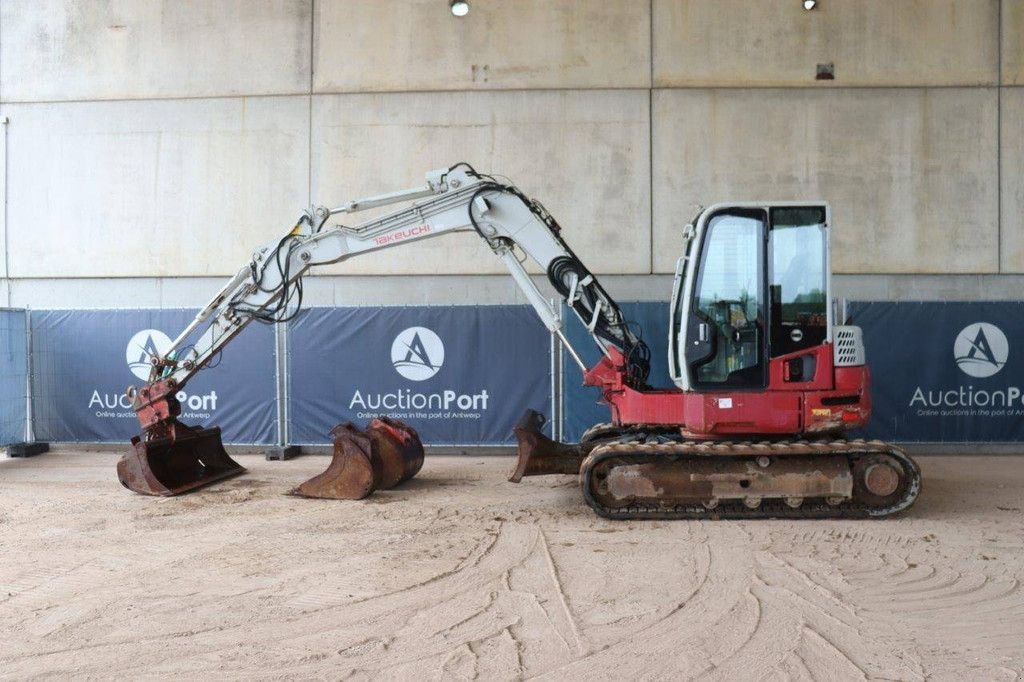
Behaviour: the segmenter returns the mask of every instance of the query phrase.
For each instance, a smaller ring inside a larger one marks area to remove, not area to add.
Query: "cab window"
[[[827,334],[827,240],[824,207],[772,208],[769,238],[769,282],[772,328],[770,341],[772,358],[788,354],[819,345],[825,341]]]

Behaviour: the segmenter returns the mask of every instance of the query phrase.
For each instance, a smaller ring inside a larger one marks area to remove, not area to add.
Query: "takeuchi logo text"
[[[374,243],[379,246],[390,244],[405,240],[430,233],[432,229],[430,224],[423,224],[418,226],[403,229],[378,236],[374,238]]]

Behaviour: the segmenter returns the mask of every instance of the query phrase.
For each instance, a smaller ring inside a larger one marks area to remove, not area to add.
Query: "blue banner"
[[[417,430],[426,445],[488,445],[513,443],[512,426],[527,407],[550,415],[550,336],[528,306],[458,306],[450,307],[392,307],[314,308],[303,311],[288,327],[289,396],[289,441],[298,444],[328,444],[330,429],[340,422],[351,421],[362,427],[371,417],[382,414],[407,422]]]
[[[27,414],[26,402],[27,350],[26,315],[25,310],[0,309],[0,446],[6,445],[24,440]]]
[[[848,305],[848,313],[863,330],[868,363],[872,374],[873,417],[863,432],[865,436],[900,442],[987,441],[1018,441],[1024,439],[1024,302],[862,302]]]
[[[608,406],[600,402],[601,394],[598,388],[584,386],[581,371],[568,354],[564,354],[563,369],[563,439],[568,442],[576,442],[587,429],[596,424],[610,421],[611,415]],[[651,350],[651,371],[647,382],[657,388],[675,387],[669,375],[667,355],[668,351],[668,332],[669,304],[665,302],[626,302],[619,304],[625,319],[636,324],[642,332],[642,337]],[[584,327],[572,311],[563,305],[562,316],[566,323],[567,337],[572,345],[580,352],[589,368],[600,359],[601,353]]]
[[[129,400],[124,395],[127,385],[144,385],[149,371],[148,357],[154,352],[165,353],[172,340],[193,319],[195,311],[171,309],[163,310],[53,310],[32,312],[34,421],[36,435],[40,440],[82,442],[125,442],[141,430]],[[182,405],[181,421],[187,425],[222,426],[224,442],[239,444],[268,444],[276,442],[275,342],[272,327],[252,323],[226,347],[221,358],[192,378],[178,395]]]

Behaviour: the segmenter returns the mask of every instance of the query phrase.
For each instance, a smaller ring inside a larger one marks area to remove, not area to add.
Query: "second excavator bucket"
[[[415,430],[399,421],[381,417],[372,420],[364,432],[351,423],[341,423],[330,432],[334,439],[333,457],[327,469],[322,473],[310,479],[292,491],[295,495],[316,498],[359,500],[367,497],[376,489],[392,487],[413,477],[422,467],[424,456],[423,446]]]
[[[375,490],[381,478],[381,466],[373,459],[370,439],[352,423],[342,423],[332,429],[331,434],[334,438],[333,455],[327,470],[296,487],[291,493],[305,497],[335,499],[349,499],[356,500],[365,498]]]
[[[382,489],[389,489],[415,476],[421,470],[424,460],[424,449],[417,432],[411,427],[402,422],[385,417],[379,417],[372,420],[365,431],[371,442],[371,455],[380,461],[381,477],[378,487]]]
[[[518,444],[518,455],[516,467],[508,480],[512,482],[520,482],[524,476],[531,476],[557,474],[578,474],[584,459],[593,446],[560,443],[549,438],[541,432],[547,419],[538,412],[528,408],[513,428]]]
[[[132,451],[122,457],[117,466],[118,478],[124,487],[141,494],[160,496],[175,496],[245,472],[244,468],[228,456],[222,445],[220,429],[216,427],[207,429],[185,427],[179,424],[172,437],[144,441],[137,436],[132,438]]]

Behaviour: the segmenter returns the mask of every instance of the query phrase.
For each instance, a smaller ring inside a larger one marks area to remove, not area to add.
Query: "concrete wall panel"
[[[386,305],[468,305],[527,304],[525,298],[508,275],[412,275],[383,279],[378,276],[322,276],[306,278],[304,289],[304,306]],[[10,306],[41,308],[196,308],[203,305],[225,283],[221,277],[172,278],[112,278],[10,279]],[[833,277],[833,292],[836,297],[862,301],[901,301],[946,300],[952,301],[1019,300],[1024,289],[1024,274],[950,275],[839,275]],[[602,285],[619,301],[668,301],[671,292],[672,275],[608,275],[601,278]],[[538,275],[533,280],[546,296],[555,296],[545,277]],[[8,280],[0,279],[0,305],[6,300]]]
[[[998,271],[996,90],[943,88],[900,90],[661,90],[654,93],[654,271],[671,272],[680,248],[680,228],[692,218],[696,205],[735,200],[776,199],[783,200],[824,199],[833,207],[833,264],[838,273],[981,273]]]
[[[1024,3],[1020,0],[1003,0],[1002,7],[1001,43],[1002,47],[1002,84],[1007,85],[1024,85]]]
[[[312,194],[314,202],[335,205],[349,199],[421,185],[426,171],[466,160],[480,171],[505,174],[529,195],[541,200],[563,226],[565,238],[590,268],[598,272],[650,272],[649,103],[647,91],[570,91],[566,92],[413,93],[378,95],[327,95],[314,97]],[[330,272],[361,274],[439,274],[503,272],[502,266],[475,234],[453,234],[334,265]],[[354,216],[346,216],[345,223],[355,224]]]
[[[823,0],[814,11],[805,11],[800,0],[654,0],[653,42],[655,86],[795,86],[992,85],[997,81],[999,0]],[[815,81],[817,63],[835,63],[835,81]]]
[[[316,4],[315,85],[315,92],[378,92],[382,91],[553,88],[650,87],[650,3],[625,0],[472,0],[470,14],[459,19],[450,14],[446,0],[318,0]]]
[[[11,256],[10,277],[96,277],[218,275],[232,274],[246,262],[255,247],[284,233],[308,203],[308,96],[286,97],[5,105],[2,113],[8,115],[8,238]]]
[[[1001,268],[1003,272],[1024,273],[1024,88],[1003,88],[1001,102],[1001,185]]]
[[[8,263],[9,259],[6,220],[6,197],[7,181],[6,177],[7,161],[7,147],[6,143],[7,135],[6,118],[0,113],[0,279],[8,277]],[[6,298],[0,298],[0,305],[2,305]]]
[[[401,305],[480,305],[527,304],[528,300],[510,277],[506,275],[413,275],[384,279],[373,275],[319,276],[304,280],[304,306]],[[176,277],[172,278],[119,278],[11,279],[12,306],[42,308],[197,308],[205,304],[224,284],[224,278],[198,277]],[[602,285],[619,301],[649,300],[666,302],[671,294],[672,277],[665,275],[609,275],[601,278]],[[546,297],[558,297],[544,275],[535,275],[532,280]],[[3,300],[7,280],[0,280],[0,306]],[[1018,295],[1019,286],[1012,292]]]
[[[311,0],[173,0],[125,0],[114,2],[63,0],[4,0],[0,5],[0,99],[7,101],[41,101],[302,93],[310,91]]]

